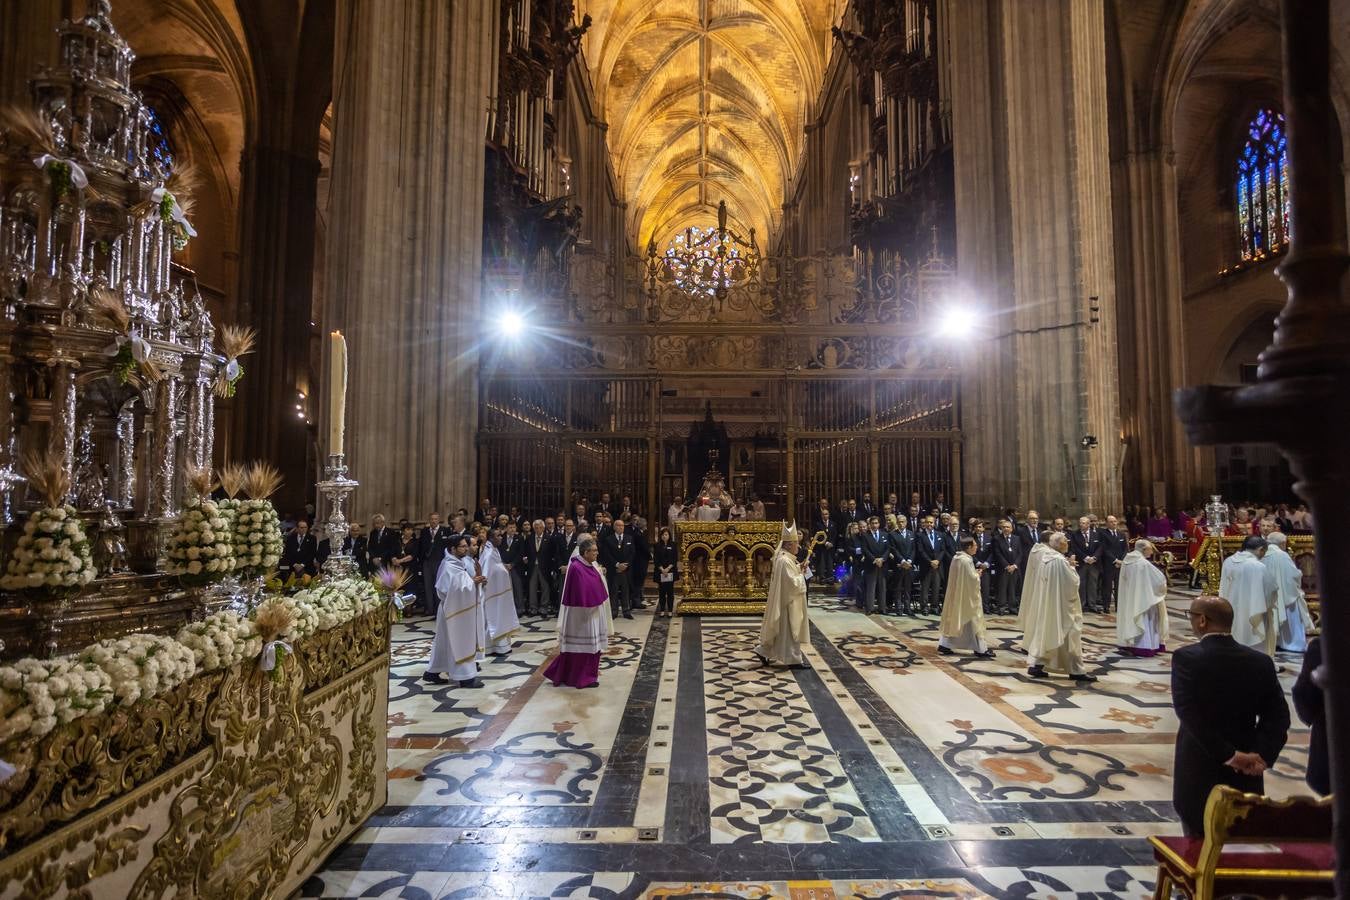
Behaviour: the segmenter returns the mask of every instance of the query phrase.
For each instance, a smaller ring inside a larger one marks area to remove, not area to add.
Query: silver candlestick
[[[327,498],[328,514],[324,528],[329,540],[329,554],[322,567],[324,574],[336,578],[358,577],[359,572],[355,559],[351,554],[343,551],[343,543],[349,532],[349,525],[343,508],[349,495],[359,486],[358,482],[347,477],[347,470],[344,454],[329,454],[325,469],[326,479],[318,483],[318,490]]]
[[[10,466],[7,465],[0,469],[0,526],[7,526],[12,523],[11,494],[14,488],[27,480]]]

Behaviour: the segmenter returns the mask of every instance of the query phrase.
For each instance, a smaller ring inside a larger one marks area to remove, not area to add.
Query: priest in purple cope
[[[578,541],[576,554],[569,562],[562,593],[558,623],[559,653],[544,671],[544,677],[557,686],[564,684],[578,688],[597,687],[600,657],[609,644],[612,615],[605,578],[597,563],[598,546],[594,537],[587,534]]]

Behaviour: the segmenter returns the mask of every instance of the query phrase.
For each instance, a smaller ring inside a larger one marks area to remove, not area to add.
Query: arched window
[[[149,159],[163,169],[165,176],[173,171],[174,164],[174,156],[167,129],[152,106],[146,105],[144,109],[147,132],[146,140]]]
[[[1247,140],[1238,158],[1236,177],[1236,200],[1242,262],[1258,260],[1284,249],[1289,240],[1288,173],[1287,145],[1284,116],[1266,108],[1260,111],[1249,124]]]

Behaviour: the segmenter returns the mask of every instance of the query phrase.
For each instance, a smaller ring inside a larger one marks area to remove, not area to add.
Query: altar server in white
[[[1133,546],[1133,550],[1124,557],[1119,570],[1116,628],[1117,645],[1124,654],[1141,657],[1150,657],[1165,649],[1169,626],[1165,600],[1167,589],[1166,575],[1151,561],[1155,551],[1153,544],[1146,539],[1138,539]]]
[[[486,580],[482,586],[488,650],[491,655],[501,657],[508,655],[512,647],[511,637],[519,630],[519,622],[515,606],[510,574],[503,563],[498,545],[498,533],[494,529],[479,554],[479,562],[482,573]]]
[[[957,650],[970,650],[978,657],[993,658],[996,653],[986,645],[980,577],[974,558],[977,551],[977,542],[974,537],[967,535],[960,540],[960,548],[951,561],[943,603],[940,624],[939,654],[951,655]]]
[[[755,651],[764,666],[773,663],[798,668],[806,668],[800,646],[809,642],[809,623],[807,608],[806,562],[797,560],[799,534],[794,525],[785,526],[774,558],[759,645]]]
[[[1273,532],[1267,536],[1268,546],[1262,562],[1273,575],[1276,583],[1277,593],[1276,613],[1278,624],[1277,648],[1281,650],[1301,653],[1306,652],[1308,643],[1307,632],[1313,625],[1302,587],[1302,572],[1286,551],[1287,539],[1283,533]]]
[[[436,627],[429,664],[422,680],[434,683],[445,683],[444,673],[448,673],[462,687],[482,687],[482,682],[477,678],[478,668],[477,662],[486,643],[486,624],[480,587],[486,583],[486,577],[476,574],[469,552],[469,538],[465,535],[454,535],[440,568],[436,580],[436,589],[441,602],[437,612]]]
[[[1069,674],[1076,682],[1085,683],[1097,681],[1095,677],[1084,672],[1082,661],[1082,610],[1079,592],[1079,577],[1066,555],[1068,540],[1063,532],[1054,532],[1046,542],[1050,552],[1041,552],[1039,559],[1034,552],[1029,558],[1028,580],[1032,586],[1022,599],[1022,616],[1025,630],[1023,643],[1031,663],[1027,673],[1034,678],[1049,678],[1048,668]]]
[[[1244,540],[1243,549],[1223,561],[1219,596],[1229,602],[1235,612],[1231,635],[1238,643],[1274,655],[1278,630],[1276,615],[1278,588],[1274,573],[1261,562],[1268,544],[1264,538],[1252,534]]]

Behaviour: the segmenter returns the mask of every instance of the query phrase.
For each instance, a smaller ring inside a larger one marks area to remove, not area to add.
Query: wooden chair
[[[1294,898],[1334,896],[1331,798],[1296,797],[1281,802],[1221,785],[1214,788],[1206,802],[1204,838],[1150,836],[1159,869],[1154,900],[1167,900],[1174,888],[1193,900],[1239,895]]]

